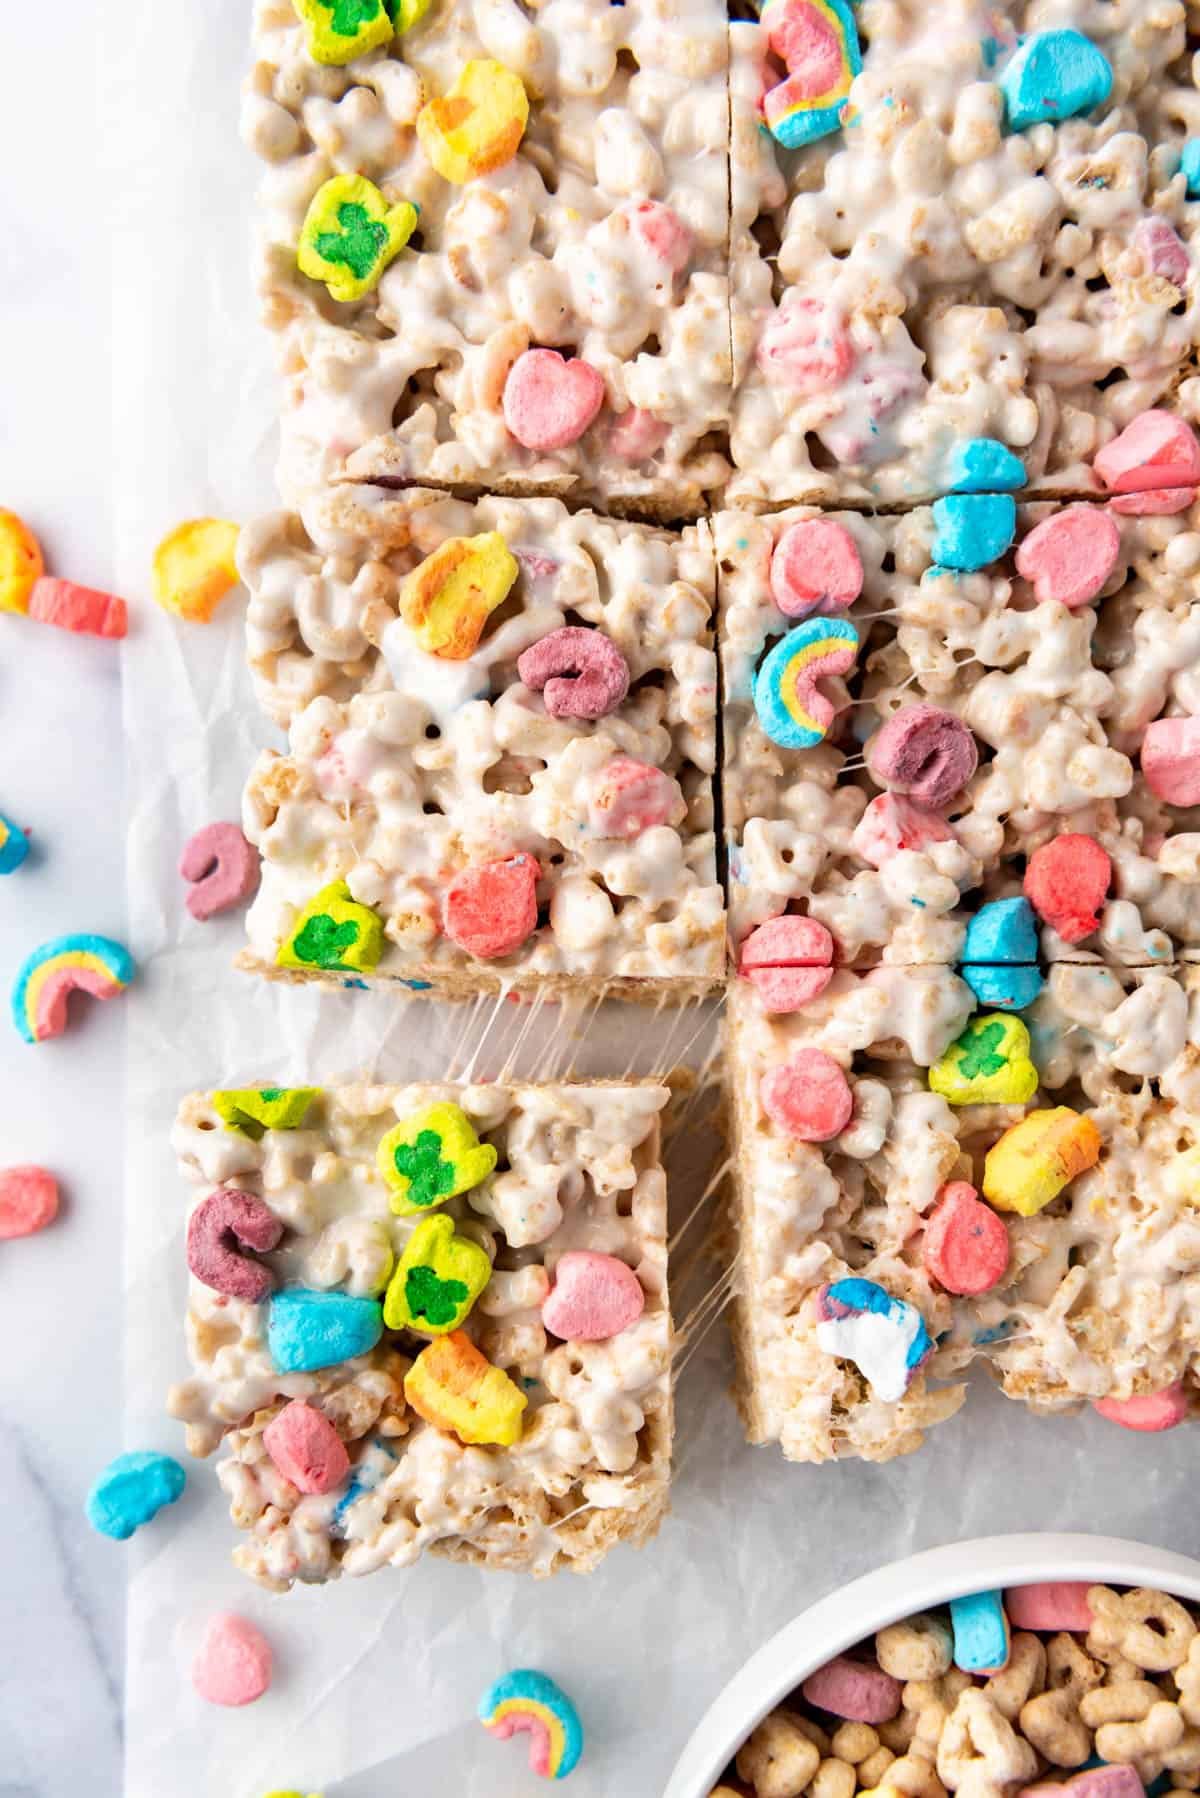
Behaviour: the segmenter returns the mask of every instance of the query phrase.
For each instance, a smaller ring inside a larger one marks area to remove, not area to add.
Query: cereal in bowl
[[[1143,1798],[1146,1792],[1192,1791],[1200,1774],[1200,1713],[1196,1700],[1200,1645],[1195,1608],[1163,1592],[1065,1580],[980,1592],[891,1624],[818,1669],[753,1730],[710,1798],[851,1798],[943,1798],[947,1792],[994,1798],[1026,1792],[1045,1798]],[[995,1658],[981,1667],[978,1650]]]
[[[666,1511],[670,1456],[672,1331],[666,1291],[666,1180],[659,1162],[659,1120],[668,1092],[655,1084],[593,1083],[537,1086],[358,1085],[298,1090],[304,1105],[280,1107],[287,1094],[274,1088],[191,1095],[182,1104],[173,1137],[184,1175],[197,1193],[186,1236],[191,1283],[186,1329],[192,1372],[168,1397],[194,1455],[222,1452],[217,1474],[243,1538],[233,1557],[242,1570],[273,1589],[410,1564],[428,1547],[453,1558],[544,1575],[565,1567],[588,1572],[617,1541],[646,1542]]]

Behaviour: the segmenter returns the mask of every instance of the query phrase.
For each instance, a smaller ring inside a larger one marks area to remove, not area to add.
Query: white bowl
[[[1172,1552],[1119,1539],[1063,1533],[1030,1533],[990,1537],[933,1549],[877,1569],[820,1600],[772,1637],[727,1684],[693,1733],[675,1767],[662,1798],[706,1798],[744,1741],[767,1713],[822,1664],[888,1624],[970,1592],[1050,1580],[1098,1582],[1158,1588],[1200,1603],[1200,1562]]]

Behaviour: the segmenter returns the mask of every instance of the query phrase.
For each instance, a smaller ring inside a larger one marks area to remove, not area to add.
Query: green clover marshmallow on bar
[[[382,921],[372,909],[354,900],[345,880],[336,880],[319,891],[300,911],[290,934],[282,941],[276,956],[277,965],[286,968],[362,973],[374,970],[385,948]]]
[[[435,1103],[405,1119],[384,1136],[377,1152],[377,1164],[390,1191],[392,1211],[401,1216],[433,1210],[445,1201],[480,1184],[495,1168],[498,1153],[492,1144],[481,1143],[464,1112],[451,1103]]]
[[[420,210],[408,200],[391,207],[378,188],[362,175],[336,175],[321,186],[311,201],[301,231],[297,260],[301,273],[325,284],[332,298],[343,303],[359,300],[374,288],[384,271],[408,241],[416,227]]]
[[[460,1328],[491,1277],[491,1261],[479,1244],[455,1233],[453,1220],[445,1214],[422,1219],[415,1227],[393,1275],[384,1302],[384,1320],[389,1329],[408,1329],[427,1336],[442,1335]]]

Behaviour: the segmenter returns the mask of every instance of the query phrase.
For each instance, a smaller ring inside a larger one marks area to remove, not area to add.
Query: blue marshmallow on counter
[[[133,1452],[118,1456],[104,1470],[93,1484],[87,1498],[85,1509],[88,1522],[96,1532],[114,1540],[126,1540],[165,1507],[175,1503],[182,1495],[186,1482],[185,1469],[174,1458],[155,1452]]]

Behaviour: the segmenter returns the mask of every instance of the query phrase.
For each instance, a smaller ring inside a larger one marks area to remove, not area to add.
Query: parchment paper
[[[773,1449],[748,1449],[727,1394],[731,1369],[721,1321],[681,1356],[673,1515],[648,1551],[617,1550],[595,1574],[541,1583],[437,1562],[275,1598],[256,1589],[228,1561],[235,1535],[209,1463],[194,1467],[185,1499],[129,1547],[128,1798],[257,1798],[279,1786],[341,1798],[517,1798],[545,1788],[526,1768],[522,1743],[492,1743],[473,1719],[478,1697],[498,1672],[523,1663],[553,1672],[581,1708],[589,1744],[570,1788],[577,1798],[654,1798],[701,1711],[749,1652],[790,1616],[846,1578],[917,1547],[1008,1528],[1098,1529],[1198,1551],[1200,1520],[1192,1495],[1195,1434],[1134,1438],[1093,1417],[1041,1423],[979,1381],[965,1413],[940,1430],[921,1454],[886,1467],[789,1468]],[[243,519],[270,505],[276,392],[267,341],[256,325],[248,275],[249,222],[257,168],[237,141],[237,89],[248,58],[249,0],[164,7],[160,0],[123,0],[106,33],[107,61],[98,71],[104,158],[113,176],[114,399],[119,583],[137,617],[124,657],[129,773],[130,940],[143,972],[129,999],[125,1444],[182,1453],[182,1430],[164,1415],[165,1389],[184,1374],[184,1193],[168,1138],[179,1096],[193,1088],[257,1078],[319,1082],[369,1069],[388,1080],[441,1074],[491,1020],[475,1069],[495,1072],[529,1020],[356,993],[326,995],[268,989],[231,970],[241,919],[193,924],[175,870],[182,842],[204,822],[237,815],[242,775],[270,733],[253,706],[241,663],[240,600],[231,600],[210,627],[179,625],[155,610],[147,591],[155,541],[179,519],[209,513]],[[216,1712],[193,1694],[187,1672],[205,1621],[218,1608],[235,1608],[265,1627],[278,1653],[275,1685],[246,1712]],[[553,1074],[572,1048],[580,1071],[612,1072],[636,1053],[643,1070],[702,1059],[710,1043],[697,1019],[623,1008],[568,1046],[572,1023],[558,1020]],[[689,1126],[672,1150],[672,1217],[681,1225],[701,1201],[708,1144]],[[707,1221],[700,1204],[673,1263],[677,1318],[694,1307],[710,1276],[691,1262]],[[526,1068],[556,1021],[544,1013],[520,1046]]]

